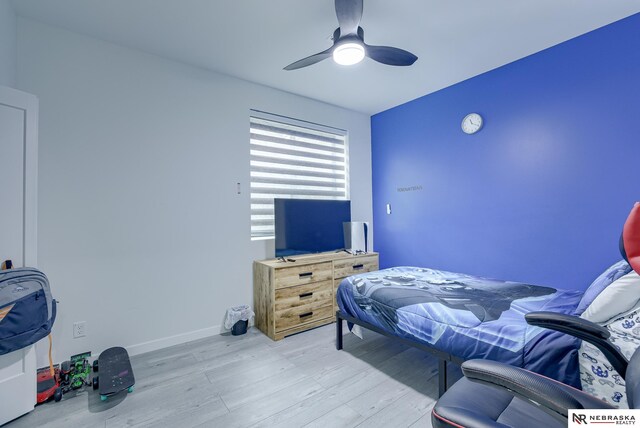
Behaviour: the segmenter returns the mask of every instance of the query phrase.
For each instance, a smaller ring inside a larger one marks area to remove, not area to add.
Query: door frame
[[[37,267],[37,193],[38,171],[38,114],[39,102],[37,96],[4,86],[0,86],[0,105],[11,107],[22,111],[24,116],[24,135],[23,148],[24,152],[23,202],[23,222],[24,226],[23,235],[23,256],[24,266]]]

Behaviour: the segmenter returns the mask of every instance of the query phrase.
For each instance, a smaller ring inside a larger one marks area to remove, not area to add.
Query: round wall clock
[[[467,134],[473,134],[477,132],[482,128],[483,124],[483,118],[477,113],[470,113],[462,119],[461,127],[463,131]]]

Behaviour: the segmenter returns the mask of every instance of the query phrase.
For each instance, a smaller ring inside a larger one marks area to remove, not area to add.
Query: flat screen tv
[[[344,249],[344,241],[343,222],[351,221],[350,201],[338,200],[274,199],[275,217],[275,245],[276,257],[283,257],[300,254],[315,253]]]

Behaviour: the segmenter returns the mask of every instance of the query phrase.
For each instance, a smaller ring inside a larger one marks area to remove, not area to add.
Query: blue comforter
[[[580,388],[578,361],[579,340],[564,334],[528,325],[523,316],[530,311],[549,311],[574,314],[583,293],[515,282],[495,280],[462,274],[415,267],[396,267],[379,271],[357,275],[344,279],[338,288],[337,299],[341,311],[395,335],[421,342],[465,360],[476,358],[491,359],[531,370]]]

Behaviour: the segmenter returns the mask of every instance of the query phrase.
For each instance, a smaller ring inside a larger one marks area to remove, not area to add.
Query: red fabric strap
[[[435,409],[432,409],[432,414],[438,419],[454,427],[459,428],[465,428],[465,427],[447,419],[443,417],[436,413]]]
[[[623,231],[623,236],[624,248],[629,262],[631,266],[636,272],[640,273],[640,202],[637,202],[634,206],[625,223]]]

